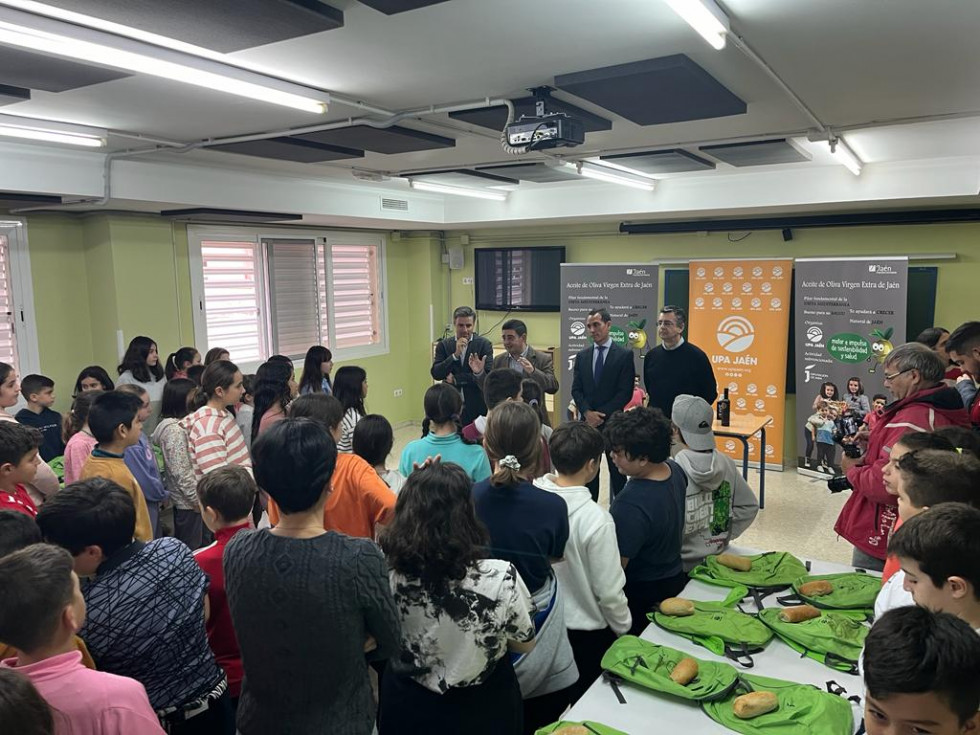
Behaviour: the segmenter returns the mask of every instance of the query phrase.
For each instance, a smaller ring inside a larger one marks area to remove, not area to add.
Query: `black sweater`
[[[237,715],[237,729],[243,735],[264,735],[268,733],[311,735],[328,732],[337,735],[371,735],[376,714],[366,661],[386,659],[398,651],[401,621],[390,592],[386,562],[377,546],[369,540],[349,537],[332,531],[311,539],[284,538],[262,530],[238,532],[227,545],[223,558],[228,602],[244,665],[245,677]],[[362,648],[369,633],[377,640],[377,649],[366,656]]]
[[[698,396],[711,404],[717,396],[717,383],[709,359],[701,349],[686,341],[674,350],[667,350],[661,345],[648,352],[644,359],[644,384],[649,396],[649,406],[661,409],[668,418],[671,416],[673,401],[678,395],[687,394]]]

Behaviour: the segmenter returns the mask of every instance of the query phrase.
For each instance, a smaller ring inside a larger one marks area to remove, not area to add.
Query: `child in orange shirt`
[[[396,496],[366,460],[354,454],[339,453],[331,482],[331,490],[324,509],[324,529],[337,531],[351,536],[375,539],[378,525],[386,525],[394,510]],[[321,393],[314,393],[298,397],[289,407],[289,418],[309,418],[323,426],[333,438],[335,442],[339,441],[344,410],[337,398]],[[274,501],[270,500],[268,510],[270,522],[275,526],[279,521],[279,511]]]

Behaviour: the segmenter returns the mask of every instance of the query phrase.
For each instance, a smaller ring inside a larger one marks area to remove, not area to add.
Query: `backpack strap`
[[[843,657],[831,652],[827,652],[824,656],[826,665],[852,675],[859,675],[857,662]]]
[[[744,668],[754,668],[754,660],[750,654],[747,644],[743,642],[738,644],[725,644],[725,656]]]
[[[776,597],[777,602],[781,605],[786,606],[793,606],[806,604],[810,604],[797,593]]]
[[[834,694],[843,697],[852,703],[861,704],[861,699],[858,695],[846,696],[847,690],[835,681],[831,680],[826,682],[826,686],[828,693]]]
[[[762,589],[755,587],[750,587],[750,593],[759,611],[763,610],[765,607],[763,600],[767,593]]]
[[[618,684],[625,682],[623,678],[609,671],[603,671],[602,679],[610,685],[617,699],[620,704],[628,704]]]

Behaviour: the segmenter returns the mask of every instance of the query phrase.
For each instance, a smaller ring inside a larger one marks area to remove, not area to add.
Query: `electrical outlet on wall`
[[[462,281],[463,285],[473,285],[474,281],[474,277],[463,277]]]
[[[401,388],[397,388],[395,389],[394,390],[394,397],[401,397],[403,394],[403,389]]]

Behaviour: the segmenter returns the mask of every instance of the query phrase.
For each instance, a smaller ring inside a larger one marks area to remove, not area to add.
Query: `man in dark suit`
[[[586,325],[594,344],[576,354],[573,376],[572,395],[579,413],[589,425],[601,429],[610,416],[617,411],[622,411],[632,396],[635,378],[633,352],[614,343],[610,336],[611,318],[607,309],[601,308],[589,313]],[[609,469],[611,498],[625,485],[626,477],[619,472],[607,453],[607,464]],[[598,475],[588,486],[594,500],[598,500],[599,482]]]
[[[461,418],[462,425],[467,425],[477,417],[486,413],[486,408],[478,375],[482,376],[485,371],[488,361],[492,359],[492,344],[485,338],[474,334],[475,312],[469,306],[460,306],[453,312],[453,321],[455,336],[442,340],[437,344],[434,358],[430,373],[433,379],[442,380],[454,385],[461,391],[464,402]]]
[[[558,392],[559,385],[554,373],[553,360],[551,356],[545,353],[535,351],[527,342],[527,328],[523,320],[511,319],[503,323],[501,338],[506,352],[493,358],[491,370],[511,369],[520,374],[523,379],[530,379],[539,385],[543,393],[554,394]],[[477,376],[481,383],[483,376]]]

